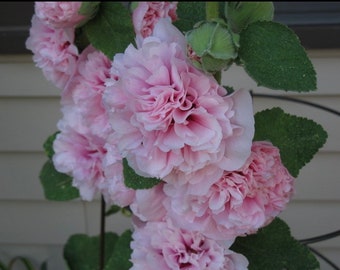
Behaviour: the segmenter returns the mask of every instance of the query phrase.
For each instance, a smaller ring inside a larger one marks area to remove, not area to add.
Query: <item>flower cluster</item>
[[[248,262],[245,256],[229,249],[236,237],[254,233],[260,228],[270,223],[285,207],[294,193],[294,179],[281,162],[279,149],[268,141],[253,141],[254,131],[254,120],[252,102],[249,92],[242,90],[228,92],[211,74],[204,72],[193,65],[185,36],[172,24],[177,18],[176,12],[177,2],[139,2],[131,15],[135,32],[135,45],[131,42],[124,52],[115,54],[112,60],[90,44],[80,51],[75,42],[76,28],[90,18],[79,13],[80,2],[36,2],[32,25],[26,45],[34,54],[33,60],[49,81],[61,90],[61,106],[62,116],[57,125],[59,132],[53,144],[54,153],[53,162],[57,170],[72,176],[74,186],[78,188],[83,200],[92,200],[96,194],[100,193],[108,204],[116,204],[122,207],[129,206],[133,214],[132,269],[205,269],[214,270],[247,269]],[[140,176],[160,179],[160,183],[148,189],[133,189],[125,186],[123,172],[123,159],[127,160],[130,167]]]

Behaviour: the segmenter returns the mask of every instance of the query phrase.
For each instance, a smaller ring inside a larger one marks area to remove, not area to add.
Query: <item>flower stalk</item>
[[[207,1],[206,4],[206,20],[208,21],[214,19],[219,18],[219,2],[211,2]],[[218,71],[213,74],[213,75],[216,80],[220,85],[221,82],[221,71]]]
[[[214,19],[219,17],[219,2],[211,2],[207,1],[206,4],[206,20],[209,20]]]

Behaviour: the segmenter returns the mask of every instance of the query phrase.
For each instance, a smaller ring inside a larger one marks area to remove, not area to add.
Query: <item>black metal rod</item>
[[[326,240],[340,236],[340,230],[339,230],[326,234],[310,238],[299,240],[301,244],[309,244],[318,242]]]
[[[105,265],[105,213],[106,205],[103,196],[101,196],[101,204],[100,223],[100,243],[99,266],[99,270],[103,270]]]
[[[340,268],[336,265],[330,260],[322,254],[313,248],[309,246],[308,247],[309,249],[319,257],[323,260],[329,265],[333,267],[334,270],[340,270]]]
[[[251,90],[250,92],[253,97],[273,98],[277,99],[286,100],[303,104],[318,108],[334,114],[338,116],[340,116],[340,112],[336,110],[332,109],[322,105],[307,101],[290,97],[278,95],[263,94],[253,93]]]

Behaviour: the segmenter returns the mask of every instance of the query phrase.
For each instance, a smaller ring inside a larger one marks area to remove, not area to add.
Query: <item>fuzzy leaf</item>
[[[124,4],[117,2],[101,2],[97,13],[94,18],[84,25],[84,29],[88,38],[88,39],[95,48],[103,52],[108,58],[113,59],[113,57],[116,53],[120,53],[124,51],[128,45],[134,41],[134,31],[131,16],[127,8],[122,5]]]
[[[225,6],[225,15],[230,26],[233,31],[237,33],[241,32],[245,27],[251,23],[258,21],[265,21],[263,20],[269,21],[273,19],[274,11],[274,7],[273,2],[227,2]]]
[[[79,193],[78,189],[72,186],[72,178],[65,174],[58,172],[55,168],[52,161],[48,159],[43,166],[40,172],[39,178],[43,187],[45,198],[49,200],[60,201],[65,201],[74,199],[79,197]]]
[[[120,211],[121,211],[121,207],[117,205],[113,205],[105,212],[105,216],[109,216],[117,213]]]
[[[255,130],[254,141],[267,140],[271,141],[276,146],[280,149],[281,160],[292,176],[297,177],[300,169],[312,159],[312,158],[324,144],[328,136],[326,131],[318,124],[312,120],[306,118],[288,114],[284,112],[281,108],[275,107],[277,108],[268,109],[255,114]]]
[[[205,2],[183,2],[179,1],[178,3],[176,12],[178,17],[178,20],[174,22],[174,24],[177,28],[183,32],[185,32],[191,30],[197,22],[202,21],[205,19]]]
[[[81,6],[78,12],[78,13],[82,15],[91,17],[92,16],[97,12],[100,1],[93,1],[89,2],[82,2]]]
[[[126,186],[133,189],[147,189],[151,188],[161,182],[162,181],[156,178],[149,178],[141,176],[135,173],[135,172],[128,164],[127,160],[123,158],[123,172]]]
[[[240,43],[239,56],[247,73],[261,86],[267,87],[271,89],[277,89],[289,91],[297,91],[299,92],[316,90],[316,74],[313,66],[298,38],[294,32],[286,26],[279,23],[268,21],[263,21],[250,24],[246,29],[241,32],[240,37]]]
[[[49,159],[53,159],[52,158],[54,154],[53,145],[53,143],[56,137],[59,132],[60,131],[56,132],[48,137],[44,143],[43,146],[45,153],[48,157]]]
[[[128,270],[132,267],[132,263],[130,261],[132,250],[130,247],[130,243],[132,239],[132,234],[131,230],[126,230],[118,239],[115,245],[114,251],[113,251],[112,255],[105,266],[104,270]]]
[[[261,229],[255,234],[237,238],[231,248],[235,252],[240,253],[247,257],[249,264],[249,270],[269,270],[278,269],[301,270],[301,269],[308,270],[313,270],[320,269],[319,263],[315,257],[307,247],[301,244],[291,236],[290,230],[286,223],[277,217],[271,224]]]
[[[75,234],[70,237],[64,247],[63,254],[66,261],[68,265],[70,270],[98,270],[99,268],[100,241],[100,237],[96,236],[90,237],[84,234]],[[119,238],[117,234],[110,232],[104,234],[105,236],[104,263],[106,264],[109,258],[113,252],[116,243]]]

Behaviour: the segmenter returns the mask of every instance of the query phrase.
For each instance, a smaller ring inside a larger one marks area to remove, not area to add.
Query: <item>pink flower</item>
[[[222,269],[225,270],[248,270],[249,261],[248,260],[244,255],[237,253],[234,252],[228,249],[225,249],[225,258],[224,265]]]
[[[252,190],[255,196],[260,203],[260,204],[264,206],[266,221],[265,223],[267,224],[285,209],[295,192],[294,184],[295,180],[290,174],[287,169],[282,163],[279,149],[270,142],[264,141],[253,142],[252,150],[252,154],[247,163],[243,167],[243,174],[250,174],[251,171],[255,180],[253,183]]]
[[[168,18],[172,21],[177,20],[177,16],[176,12],[177,6],[177,2],[138,2],[138,5],[133,12],[133,23],[136,35],[145,38],[151,35],[153,31],[155,25],[160,18]]]
[[[159,184],[149,189],[144,189],[136,190],[135,198],[133,202],[131,203],[130,207],[134,215],[139,218],[139,220],[143,222],[152,221],[162,221],[166,217],[167,213],[163,203],[164,199],[165,201],[166,196],[163,191],[164,183],[159,183]]]
[[[35,14],[32,18],[32,25],[29,32],[30,34],[26,42],[26,47],[33,52],[33,60],[37,67],[41,68],[43,73],[47,80],[51,81],[56,86],[61,89],[63,89],[68,81],[74,73],[76,69],[76,64],[78,57],[78,50],[74,43],[74,28],[54,29],[43,24]]]
[[[104,181],[100,183],[98,187],[105,200],[106,203],[110,205],[114,204],[123,207],[129,206],[135,199],[135,195],[136,191],[127,187],[124,182],[123,169],[122,159],[120,154],[116,146],[117,143],[111,141],[111,136],[109,136],[104,147],[107,151],[103,159],[103,164],[102,164],[105,177]]]
[[[118,143],[111,136],[112,131],[109,124],[107,113],[102,103],[102,97],[106,81],[111,78],[110,73],[111,63],[106,56],[89,45],[82,53],[79,59],[76,72],[61,95],[61,99],[63,118],[59,121],[58,126],[61,133],[58,135],[54,143],[54,148],[55,154],[53,158],[54,164],[57,170],[68,174],[73,177],[73,184],[78,187],[82,198],[86,200],[92,200],[94,195],[99,192],[104,196],[105,201],[109,204],[116,204],[123,207],[128,205],[134,200],[135,191],[124,186],[122,159],[116,145]]]
[[[244,166],[238,170],[232,171],[221,171],[221,169],[216,167],[215,179],[209,179],[209,183],[213,182],[208,190],[206,185],[199,189],[201,181],[196,182],[192,180],[183,185],[168,184],[164,186],[164,192],[168,195],[168,199],[165,205],[169,216],[176,226],[186,229],[197,230],[214,239],[232,239],[241,235],[253,233],[267,224],[285,208],[293,194],[294,179],[288,172],[281,162],[278,148],[267,142],[254,142],[252,148],[251,154]],[[209,168],[210,176],[215,175],[210,171],[214,168]],[[207,175],[203,170],[203,175]],[[201,172],[197,172],[194,177]]]
[[[73,77],[72,77],[62,93],[61,100],[62,111],[66,111],[69,106],[76,108],[81,118],[82,124],[90,129],[92,133],[105,139],[111,131],[107,113],[102,101],[102,96],[105,89],[105,82],[111,78],[110,72],[111,62],[102,52],[98,51],[91,46],[88,46],[81,54],[77,63],[77,68]],[[78,122],[81,119],[77,119]]]
[[[124,54],[118,54],[114,57],[113,68],[119,75],[118,81],[106,89],[104,96],[104,101],[110,113],[110,122],[120,143],[119,148],[136,172],[162,178],[174,170],[190,173],[212,163],[216,163],[222,168],[231,170],[240,168],[249,156],[254,129],[254,122],[251,98],[248,92],[238,91],[230,95],[226,95],[226,90],[219,85],[212,76],[207,75],[198,70],[188,62],[181,43],[162,41],[157,37],[153,36],[145,39],[141,48],[137,49],[131,45],[126,49]],[[172,40],[181,40],[176,37]]]
[[[45,24],[50,27],[55,28],[75,27],[78,24],[86,19],[84,15],[79,14],[78,12],[83,2],[35,2],[35,13],[38,18]]]
[[[136,227],[132,237],[133,239],[130,245],[132,249],[131,260],[133,264],[131,270],[160,270],[178,270],[182,269],[193,270],[219,270],[223,269],[225,259],[224,254],[224,248],[215,241],[206,237],[198,232],[192,232],[179,229],[166,222],[149,222],[143,227]]]
[[[82,199],[91,201],[96,193],[99,191],[98,187],[105,179],[102,167],[102,161],[106,153],[106,149],[103,147],[105,140],[90,133],[82,132],[74,129],[68,125],[64,118],[57,123],[60,131],[55,140],[53,146],[55,153],[53,157],[53,162],[57,171],[67,174],[73,177],[73,185],[79,189]]]

